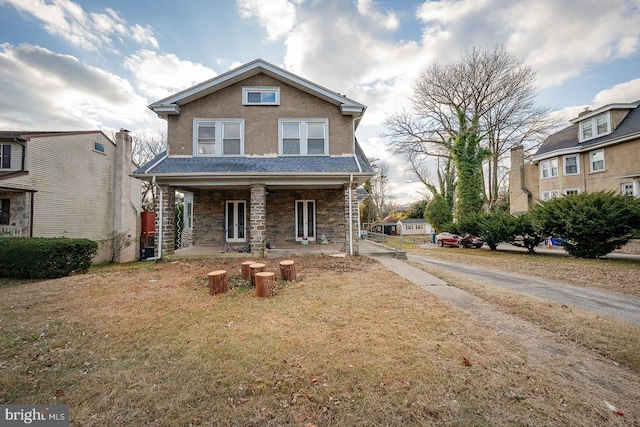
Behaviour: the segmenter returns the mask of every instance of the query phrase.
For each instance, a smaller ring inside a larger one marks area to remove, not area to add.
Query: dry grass
[[[320,426],[371,425],[497,425],[639,425],[638,415],[630,412],[640,398],[637,383],[622,374],[613,391],[559,375],[554,368],[529,357],[517,343],[517,336],[506,339],[491,326],[473,321],[464,314],[365,258],[297,257],[299,280],[289,284],[280,283],[276,297],[259,300],[239,277],[240,258],[107,267],[93,270],[90,274],[42,282],[12,284],[0,288],[0,403],[68,403],[73,426],[134,425],[184,426],[193,425],[316,425]],[[205,284],[206,272],[222,268],[229,270],[232,289],[224,295],[210,297]],[[628,411],[623,418],[612,414],[604,405],[603,398]],[[274,271],[278,260],[268,259],[268,268]]]

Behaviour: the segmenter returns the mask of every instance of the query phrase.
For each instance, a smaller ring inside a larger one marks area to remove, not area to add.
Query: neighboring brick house
[[[115,143],[101,131],[39,132],[0,131],[0,236],[19,237],[63,237],[92,239],[100,245],[94,262],[105,262],[111,260],[113,232],[124,233],[135,241],[139,233],[139,214],[141,210],[141,197],[140,182],[130,176],[134,168],[131,158],[131,138],[126,131],[117,132]],[[135,242],[123,250],[116,262],[133,261],[138,257],[138,248]]]
[[[531,206],[539,201],[570,194],[603,190],[640,197],[640,101],[629,104],[609,104],[592,111],[586,109],[576,118],[571,121],[572,125],[551,135],[546,139],[530,161],[525,163],[523,147],[517,147],[511,150],[510,195],[510,208],[512,215],[528,211]]]
[[[175,229],[174,208],[176,191],[185,194],[185,221],[182,245],[221,246],[228,242],[236,246],[246,245],[254,253],[260,253],[267,244],[292,244],[306,239],[311,242],[323,235],[334,241],[343,241],[350,253],[358,253],[358,187],[375,174],[355,137],[355,132],[366,109],[364,105],[261,60],[256,60],[154,103],[149,108],[168,121],[168,144],[167,151],[137,170],[133,176],[153,182],[163,203],[157,203],[157,257],[172,252],[175,246]]]

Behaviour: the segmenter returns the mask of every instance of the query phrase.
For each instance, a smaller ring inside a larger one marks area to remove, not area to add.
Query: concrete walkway
[[[532,295],[562,304],[573,306],[581,309],[608,316],[613,316],[625,321],[640,325],[640,298],[627,295],[612,293],[589,288],[574,286],[552,281],[491,270],[413,255],[409,255],[408,259],[414,262],[420,263],[455,273],[469,276],[481,281],[519,292]],[[476,298],[467,292],[448,285],[444,281],[408,264],[401,260],[392,257],[395,251],[388,249],[369,241],[361,241],[360,246],[360,254],[368,256],[374,256],[386,267],[403,277],[450,302],[462,308],[466,305],[470,308],[478,303]]]

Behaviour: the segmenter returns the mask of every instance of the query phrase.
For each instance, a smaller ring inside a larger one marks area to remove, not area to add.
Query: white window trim
[[[604,154],[604,149],[600,149],[598,150],[594,150],[590,152],[589,153],[589,164],[590,172],[593,173],[603,172],[606,171],[606,161]],[[593,155],[600,152],[603,152],[603,160],[602,158],[603,165],[602,169],[593,170],[593,166]]]
[[[245,130],[244,123],[244,119],[234,119],[212,118],[193,118],[193,129],[192,133],[193,141],[193,157],[244,157],[244,136]],[[223,155],[222,151],[223,134],[222,131],[224,123],[240,123],[240,154]],[[198,139],[197,137],[198,125],[204,123],[215,123],[215,154],[198,154]]]
[[[567,155],[563,156],[563,173],[565,176],[570,175],[579,175],[580,173],[580,155],[578,154],[570,154],[572,155]],[[566,163],[566,158],[576,157],[576,170],[578,170],[574,173],[569,173],[567,172]]]
[[[242,105],[280,105],[280,87],[262,86],[253,86],[249,87],[242,87]],[[248,97],[249,92],[275,92],[275,102],[249,102]]]
[[[189,193],[185,192],[184,197],[183,220],[184,228],[188,230],[193,230],[193,215],[194,197],[193,193]],[[190,211],[188,208],[190,205]]]
[[[559,190],[550,190],[548,191],[543,191],[541,194],[541,200],[544,201],[550,200],[556,198],[560,196]]]
[[[329,156],[329,126],[328,119],[324,118],[283,118],[278,120],[278,156],[290,156],[294,157],[299,156]],[[307,129],[307,123],[324,123],[324,132],[325,136],[324,141],[324,154],[308,154]],[[295,123],[300,124],[300,154],[284,154],[283,141],[283,124]]]
[[[578,195],[581,191],[580,188],[565,188],[563,191],[564,195],[568,195],[570,191],[571,192],[576,192]]]
[[[621,195],[625,195],[626,194],[634,196],[634,186],[633,182],[625,182],[627,183],[622,183],[620,187]],[[629,189],[631,190],[630,194],[626,193],[625,191],[625,187],[631,188]]]
[[[556,157],[554,158],[546,159],[541,161],[540,164],[540,178],[543,179],[555,178],[558,177],[558,158]],[[555,160],[556,162],[556,172],[554,176],[552,173],[553,170],[552,165],[552,161]],[[545,169],[545,166],[547,166],[546,168],[549,172],[549,176],[545,177],[543,174],[543,170]]]
[[[611,120],[610,111],[607,111],[579,122],[579,142],[587,141],[610,134],[612,132],[611,127]],[[598,133],[597,124],[597,117],[606,117],[607,129],[604,133]],[[583,129],[586,122],[591,124],[592,136],[585,138],[583,136]]]

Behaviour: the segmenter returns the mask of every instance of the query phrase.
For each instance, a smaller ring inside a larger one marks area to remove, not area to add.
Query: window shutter
[[[5,144],[6,145],[2,145],[2,163],[1,167],[7,169],[11,167],[11,145]]]

